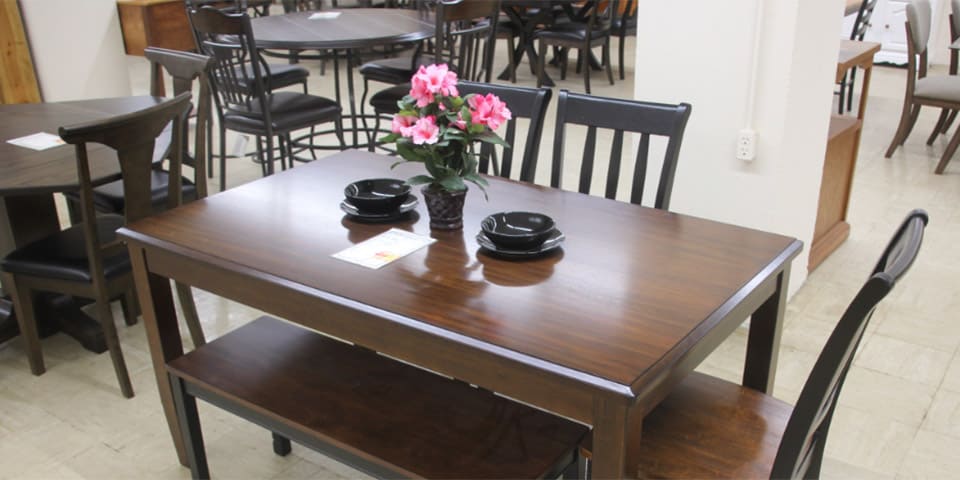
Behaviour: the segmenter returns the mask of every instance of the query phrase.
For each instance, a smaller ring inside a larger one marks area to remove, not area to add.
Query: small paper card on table
[[[35,150],[40,151],[55,147],[60,146],[65,144],[64,140],[58,136],[48,133],[41,132],[13,139],[8,140],[7,143]]]
[[[340,16],[341,12],[318,12],[312,14],[309,18],[310,20],[325,19],[335,19]]]
[[[332,255],[335,258],[373,269],[378,269],[394,261],[437,241],[432,238],[393,228],[381,234]]]

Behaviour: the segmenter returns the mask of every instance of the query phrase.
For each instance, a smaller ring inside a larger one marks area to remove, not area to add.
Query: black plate
[[[403,219],[408,218],[410,213],[414,211],[419,203],[418,198],[410,193],[397,210],[385,213],[370,213],[364,212],[359,209],[348,199],[344,199],[340,205],[341,210],[346,213],[348,218],[352,220],[370,223],[375,223],[390,222]]]
[[[517,211],[495,213],[488,216],[481,221],[481,229],[487,239],[496,245],[500,249],[511,251],[520,251],[535,250],[548,238],[552,235],[555,228],[555,221],[548,216],[540,213]]]
[[[555,228],[543,243],[537,247],[532,249],[526,250],[506,249],[495,244],[482,232],[477,233],[476,239],[481,248],[486,252],[495,255],[510,258],[532,258],[547,254],[556,250],[560,247],[565,239],[564,234]]]
[[[394,213],[404,202],[410,191],[410,187],[403,180],[386,178],[366,179],[357,181],[350,184],[344,189],[344,195],[353,207],[362,210],[364,214],[387,214]]]

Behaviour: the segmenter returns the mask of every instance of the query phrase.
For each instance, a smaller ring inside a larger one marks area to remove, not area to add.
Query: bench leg
[[[280,435],[276,433],[272,433],[273,439],[273,449],[275,453],[280,456],[284,456],[288,455],[291,451],[291,443],[289,439]]]
[[[171,374],[170,379],[172,387],[175,406],[181,430],[184,436],[186,453],[193,479],[209,479],[210,475],[205,454],[202,435],[195,397],[187,393],[185,383],[182,379]]]

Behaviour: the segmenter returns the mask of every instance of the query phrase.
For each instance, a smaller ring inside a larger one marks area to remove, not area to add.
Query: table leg
[[[751,317],[742,385],[768,394],[772,394],[775,378],[780,341],[782,334],[790,267],[788,263],[783,270],[774,278],[770,280],[776,282],[776,288],[769,298],[755,311]]]
[[[628,437],[628,408],[619,400],[598,398],[594,400],[594,416],[592,436],[593,444],[591,464],[592,477],[600,479],[615,478],[626,478],[626,468]],[[640,441],[636,438],[631,441]]]
[[[144,251],[131,244],[129,249],[136,288],[141,309],[151,357],[162,406],[179,461],[184,467],[189,465],[183,434],[179,423],[171,385],[166,370],[167,362],[184,354],[169,280],[149,272]]]
[[[355,88],[353,78],[353,66],[354,58],[352,49],[348,49],[346,52],[347,70],[346,75],[348,98],[350,112],[353,143],[352,144],[352,148],[358,148],[358,125],[356,113]]]

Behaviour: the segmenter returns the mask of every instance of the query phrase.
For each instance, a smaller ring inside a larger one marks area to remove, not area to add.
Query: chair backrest
[[[536,160],[539,154],[539,147],[546,113],[552,94],[549,88],[534,88],[462,81],[457,85],[461,95],[478,94],[483,95],[491,93],[499,97],[509,107],[513,118],[507,122],[503,139],[512,147],[497,150],[493,145],[485,142],[480,146],[479,172],[511,178],[515,148],[517,144],[517,124],[519,117],[529,120],[521,159],[519,181],[534,182]]]
[[[492,77],[492,66],[495,41],[496,22],[499,16],[500,0],[437,0],[435,7],[435,18],[434,59],[435,63],[446,63],[457,73],[459,78],[467,80],[490,82]]]
[[[772,469],[771,478],[817,478],[831,419],[844,381],[864,332],[876,306],[891,290],[913,263],[919,251],[928,217],[923,210],[914,210],[906,218],[892,238],[872,273],[844,313],[827,341],[804,386],[786,428]]]
[[[261,112],[266,126],[271,124],[270,111],[267,107],[267,95],[270,90],[264,71],[267,67],[256,48],[249,17],[246,13],[230,13],[207,6],[198,9],[188,8],[188,18],[194,33],[199,52],[214,59],[210,76],[210,82],[220,116],[225,112],[243,115],[249,112]]]
[[[951,42],[956,41],[960,36],[960,0],[951,0],[950,27],[951,38]]]
[[[282,6],[285,13],[288,13],[300,11],[314,11],[322,9],[322,0],[282,0]]]
[[[167,125],[172,122],[172,142],[170,150],[167,207],[173,208],[181,204],[181,166],[183,146],[183,130],[182,125],[191,106],[191,93],[183,93],[175,98],[143,110],[88,123],[61,127],[58,134],[67,143],[75,145],[78,177],[80,188],[80,205],[87,250],[91,271],[96,281],[103,281],[102,258],[123,252],[124,248],[118,241],[102,244],[98,233],[93,195],[93,188],[87,152],[87,143],[103,144],[115,150],[119,160],[124,192],[124,215],[127,223],[153,214],[151,179],[155,141]]]
[[[589,194],[593,176],[598,129],[613,130],[613,135],[605,185],[604,197],[615,199],[620,175],[624,133],[629,132],[641,134],[634,166],[630,203],[641,204],[648,165],[651,135],[666,137],[667,143],[654,204],[655,208],[668,210],[683,135],[692,107],[686,103],[672,105],[602,97],[573,93],[561,89],[558,98],[558,105],[551,170],[551,187],[562,188],[561,181],[563,176],[566,130],[568,124],[588,126],[584,144],[578,144],[575,150],[584,152],[580,166],[578,192]]]
[[[932,12],[929,0],[911,0],[906,7],[907,20],[905,24],[907,40],[907,64],[908,68],[907,83],[907,91],[910,95],[914,90],[917,78],[923,78],[927,75],[928,61],[928,45],[931,28]]]
[[[870,26],[870,20],[877,4],[878,0],[863,0],[859,8],[850,36],[850,40],[854,40],[863,41],[867,30]]]
[[[184,142],[183,163],[194,168],[194,182],[197,192],[197,198],[204,198],[207,193],[206,177],[207,153],[207,133],[210,122],[211,105],[208,73],[214,61],[209,57],[189,52],[150,47],[144,50],[145,57],[151,61],[151,95],[160,97],[160,69],[165,70],[172,78],[174,96],[192,91],[193,81],[199,78],[199,90],[196,103],[196,118],[194,152],[191,156],[187,145],[187,121],[183,121],[184,133]]]

